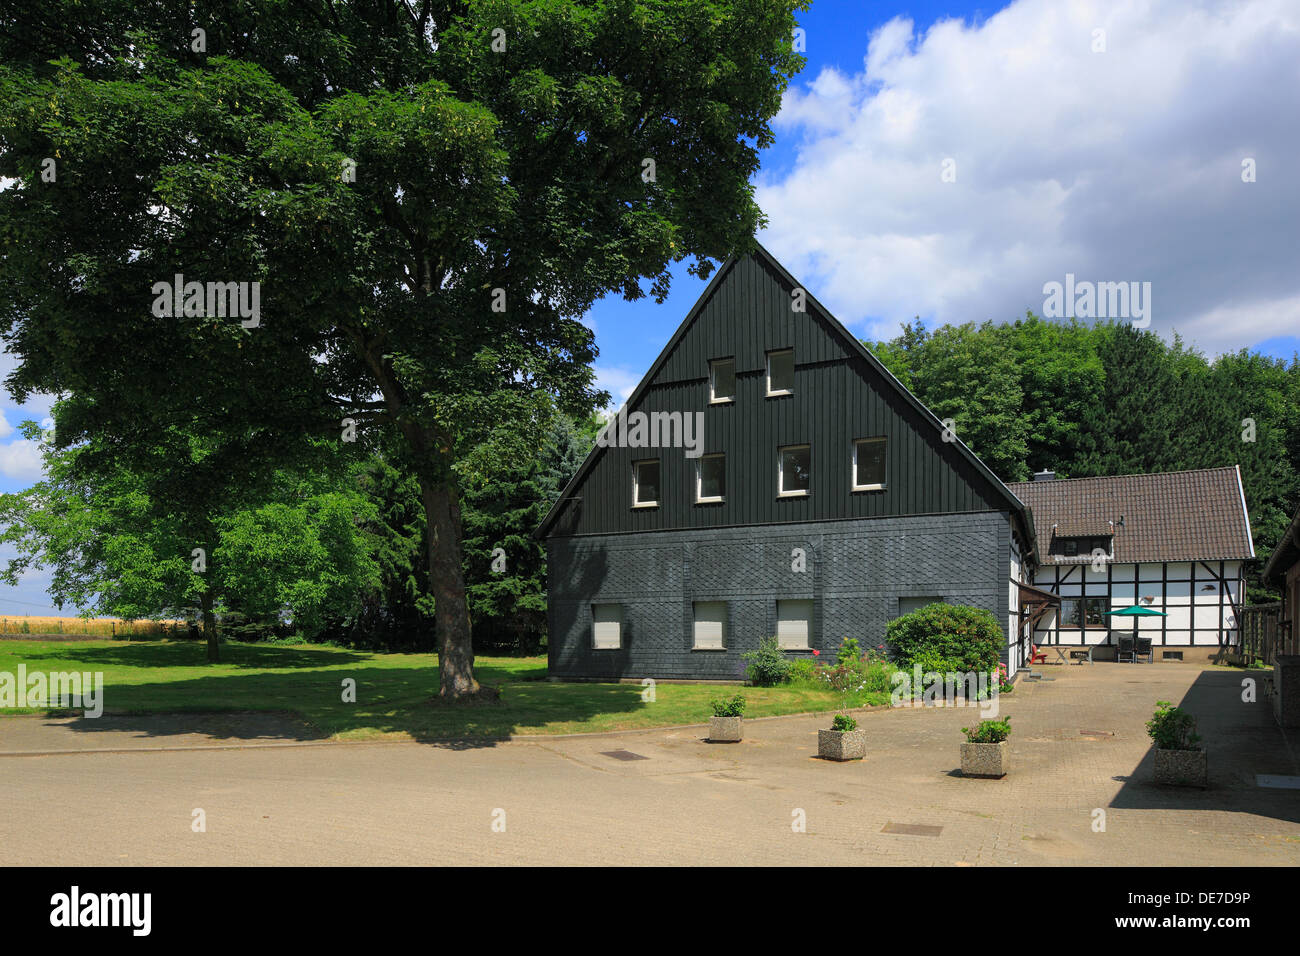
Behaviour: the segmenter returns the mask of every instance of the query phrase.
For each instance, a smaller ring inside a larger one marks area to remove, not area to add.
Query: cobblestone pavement
[[[816,759],[816,731],[828,718],[788,718],[747,722],[742,744],[709,745],[700,728],[477,745],[325,744],[292,748],[153,750],[0,757],[0,864],[436,864],[440,863],[986,865],[1300,865],[1300,790],[1258,788],[1256,774],[1300,775],[1296,746],[1274,724],[1266,702],[1242,702],[1245,671],[1178,665],[1101,664],[1040,669],[1051,681],[1023,684],[1000,704],[1013,718],[1009,775],[1001,780],[967,779],[958,774],[960,729],[979,717],[973,709],[911,709],[862,713],[869,740],[867,760],[842,765]],[[1197,714],[1209,751],[1211,786],[1205,791],[1156,787],[1145,724],[1157,699],[1173,700]],[[47,736],[26,727],[22,750],[64,750],[68,729],[50,721]],[[621,761],[605,754],[620,749],[649,759]],[[207,832],[192,831],[195,809],[203,809]],[[931,828],[920,833],[883,831],[910,825]]]

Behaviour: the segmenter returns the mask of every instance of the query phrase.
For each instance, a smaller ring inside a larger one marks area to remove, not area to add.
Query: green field
[[[478,681],[501,690],[497,703],[447,704],[437,701],[437,656],[433,654],[384,654],[316,646],[279,646],[230,642],[222,645],[222,663],[206,664],[204,645],[191,642],[118,642],[107,640],[52,642],[0,640],[0,671],[15,672],[21,662],[31,671],[87,671],[104,673],[104,713],[157,713],[235,711],[270,711],[295,713],[320,731],[341,739],[399,738],[432,740],[465,737],[504,737],[511,734],[554,734],[622,730],[705,722],[714,698],[743,692],[749,704],[746,716],[759,717],[887,703],[887,694],[840,694],[805,684],[770,688],[658,684],[655,702],[644,702],[640,685],[547,683],[545,658],[478,657],[476,667]],[[342,702],[343,679],[355,678],[357,703]],[[25,712],[0,709],[0,715]]]

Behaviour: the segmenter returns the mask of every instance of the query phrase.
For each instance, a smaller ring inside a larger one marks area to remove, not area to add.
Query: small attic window
[[[1068,557],[1085,556],[1090,556],[1099,551],[1103,555],[1109,558],[1112,554],[1112,540],[1110,536],[1103,535],[1081,536],[1057,536],[1052,547],[1052,552]]]
[[[794,353],[792,349],[768,352],[767,385],[766,395],[770,397],[789,395],[793,393],[794,387],[795,370]]]
[[[734,402],[736,393],[736,370],[734,357],[713,360],[710,364],[710,404],[717,404]]]

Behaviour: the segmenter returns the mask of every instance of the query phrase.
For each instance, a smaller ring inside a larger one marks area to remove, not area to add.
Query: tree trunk
[[[462,563],[462,532],[460,506],[454,490],[445,483],[421,477],[421,490],[426,516],[431,592],[436,600],[435,621],[440,671],[440,696],[445,699],[458,699],[478,693],[479,687],[473,675],[473,655],[471,629]]]
[[[207,643],[207,660],[211,663],[219,662],[219,647],[215,616],[212,609],[212,595],[210,590],[205,590],[202,594],[200,601],[203,620],[203,628]]]

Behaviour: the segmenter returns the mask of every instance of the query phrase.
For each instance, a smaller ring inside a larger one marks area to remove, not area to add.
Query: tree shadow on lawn
[[[519,672],[488,666],[475,668],[481,681],[500,690],[501,698],[494,702],[445,703],[437,699],[438,677],[436,668],[399,668],[365,667],[352,672],[341,670],[199,676],[175,681],[105,686],[103,717],[80,718],[62,725],[77,732],[123,731],[119,718],[128,714],[134,730],[148,738],[195,734],[247,740],[318,740],[338,736],[348,739],[374,739],[385,735],[459,749],[490,747],[518,732],[538,732],[547,724],[580,725],[560,728],[560,732],[582,732],[587,721],[604,715],[629,716],[645,707],[639,686],[628,684],[572,684],[520,679]],[[356,679],[356,703],[343,702],[343,678]],[[279,731],[269,732],[267,714],[300,716],[301,721],[281,719]],[[225,711],[225,719],[214,722],[212,715]],[[248,716],[241,729],[240,713]]]
[[[49,661],[53,670],[59,663],[88,664],[139,668],[208,667],[206,645],[200,642],[177,641],[125,642],[111,644],[69,647],[65,642],[52,643],[47,647],[8,651],[20,657],[30,670],[38,669],[43,661]],[[374,659],[370,653],[307,646],[264,645],[244,643],[223,643],[220,648],[221,658],[213,667],[276,669],[313,668],[361,663]],[[8,650],[0,645],[0,653]]]
[[[1125,784],[1109,805],[1116,808],[1226,811],[1258,815],[1291,822],[1300,822],[1300,801],[1295,790],[1260,788],[1255,781],[1258,774],[1290,776],[1300,773],[1297,757],[1274,719],[1271,702],[1262,697],[1262,678],[1270,672],[1254,670],[1203,670],[1176,705],[1196,717],[1202,746],[1208,751],[1209,787],[1205,789],[1160,785],[1154,782],[1154,747],[1150,748],[1129,775],[1115,778]],[[1254,678],[1257,698],[1253,703],[1242,701],[1244,678]]]

